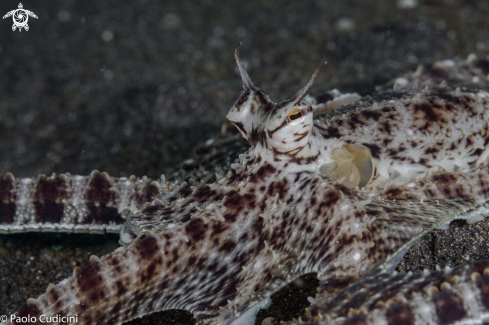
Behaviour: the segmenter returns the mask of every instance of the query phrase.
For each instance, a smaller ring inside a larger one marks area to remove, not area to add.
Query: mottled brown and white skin
[[[390,273],[381,268],[377,268],[359,280],[337,295],[334,302],[328,305],[321,306],[320,311],[315,308],[309,309],[301,319],[302,324],[328,324],[333,325],[348,324],[352,325],[397,324],[481,324],[489,318],[489,261],[480,261],[465,266],[454,268],[447,267],[443,270],[431,271],[426,270],[422,273]],[[296,322],[287,322],[287,324],[296,324]]]
[[[163,309],[184,309],[193,313],[199,324],[251,324],[257,309],[265,307],[273,293],[305,273],[316,272],[321,286],[307,317],[313,322],[339,322],[348,303],[348,285],[358,280],[361,286],[376,285],[376,281],[401,281],[394,276],[385,275],[415,240],[432,229],[455,219],[477,220],[488,215],[489,167],[485,162],[488,155],[489,93],[447,88],[415,90],[384,94],[366,98],[328,114],[314,117],[314,107],[305,99],[321,66],[316,71],[310,81],[291,99],[276,104],[261,90],[254,86],[236,54],[236,58],[245,89],[227,116],[252,145],[226,173],[217,173],[216,181],[200,186],[191,186],[192,192],[188,197],[174,197],[167,191],[139,209],[132,209],[121,232],[121,241],[127,245],[101,258],[92,257],[89,267],[75,269],[73,276],[53,285],[37,299],[29,299],[26,307],[17,313],[18,317],[48,315],[77,315],[77,324],[116,324]],[[345,145],[357,145],[368,148],[375,171],[374,177],[360,190],[337,156]],[[333,163],[340,177],[333,181],[321,171]],[[487,318],[487,309],[483,303],[476,320]],[[461,277],[460,283],[468,283],[467,276]],[[466,313],[464,320],[471,320],[472,314]],[[367,313],[376,306],[367,305]],[[390,308],[377,313],[390,313]]]

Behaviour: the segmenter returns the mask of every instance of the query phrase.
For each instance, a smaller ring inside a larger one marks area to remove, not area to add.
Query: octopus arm
[[[238,256],[239,251],[246,248],[231,240],[226,226],[220,222],[206,221],[194,216],[192,220],[173,229],[167,229],[157,233],[149,232],[114,252],[101,258],[92,257],[90,265],[82,269],[76,267],[73,276],[55,285],[50,285],[45,293],[35,299],[29,299],[26,306],[16,313],[18,323],[14,320],[12,324],[21,323],[22,317],[29,315],[38,319],[41,315],[52,316],[56,315],[71,316],[77,315],[77,319],[68,324],[119,324],[150,313],[168,309],[182,309],[192,312],[197,320],[219,313],[219,307],[224,307],[235,298],[240,273],[250,254],[245,252]],[[214,242],[209,239],[212,231],[221,230],[221,240]]]
[[[489,198],[488,192],[478,192],[479,187],[474,186],[462,196],[443,198],[433,198],[421,201],[401,200],[386,200],[386,195],[380,195],[380,199],[374,199],[365,205],[363,222],[368,222],[363,231],[353,236],[347,237],[337,243],[334,258],[325,259],[319,270],[320,286],[315,300],[320,303],[327,304],[333,300],[336,294],[381,263],[384,268],[391,269],[399,262],[398,256],[406,252],[412,244],[427,233],[440,225],[456,219],[469,219],[475,215],[488,215],[486,205]],[[481,170],[477,169],[471,173],[464,173],[464,182],[471,178],[477,179]],[[410,188],[417,188],[424,181],[420,181]],[[399,188],[392,188],[392,192]]]
[[[319,210],[310,208],[305,211],[301,210],[300,203],[291,208],[295,213],[290,222],[293,224],[297,217],[312,226],[302,232],[310,232],[302,237],[300,232],[301,224],[284,235],[286,243],[277,248],[273,241],[243,269],[236,299],[229,306],[221,315],[208,319],[198,324],[218,324],[221,320],[225,324],[244,320],[239,317],[250,317],[247,312],[255,313],[273,293],[303,274],[317,271],[320,284],[315,300],[320,306],[330,304],[340,291],[381,264],[384,268],[415,241],[439,225],[457,218],[465,218],[471,212],[484,206],[488,198],[476,195],[450,199],[427,200],[423,202],[401,201],[390,201],[383,199],[370,199],[361,196],[362,192],[351,190],[341,185],[331,186],[326,182],[318,182],[304,189],[303,201],[314,199],[314,193],[323,199],[317,204],[328,202],[333,205],[326,211],[318,215],[311,212]],[[300,178],[298,183],[314,181],[312,176]],[[268,228],[265,226],[262,233],[267,233]],[[263,271],[256,272],[255,267]],[[274,225],[273,229],[281,229]]]
[[[489,319],[489,261],[480,261],[465,266],[453,268],[448,267],[442,270],[400,274],[388,272],[382,267],[376,268],[336,295],[333,302],[326,304],[319,304],[310,309],[301,317],[303,322],[318,324],[424,324],[445,324],[462,323],[481,324]],[[291,325],[299,322],[286,322]]]
[[[34,231],[61,232],[88,232],[93,233],[118,232],[129,213],[143,207],[144,203],[153,200],[158,194],[163,195],[170,190],[163,180],[153,181],[145,177],[139,179],[135,177],[125,178],[114,178],[105,173],[93,171],[90,176],[75,176],[64,174],[48,176],[40,175],[36,178],[22,178],[16,179],[12,174],[0,175],[0,233],[14,233]]]

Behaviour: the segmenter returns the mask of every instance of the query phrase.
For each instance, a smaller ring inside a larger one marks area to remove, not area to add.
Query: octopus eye
[[[288,114],[287,117],[289,122],[291,122],[300,118],[304,116],[304,114],[302,110],[298,110]]]

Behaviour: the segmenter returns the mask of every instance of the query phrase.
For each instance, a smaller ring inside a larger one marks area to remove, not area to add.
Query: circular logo
[[[22,27],[26,25],[28,20],[28,16],[25,10],[21,9],[17,9],[14,15],[13,16],[14,24],[18,27]]]
[[[22,3],[19,3],[18,8],[10,11],[5,14],[2,18],[4,19],[12,16],[13,20],[12,31],[19,30],[19,33],[24,28],[27,32],[29,29],[28,20],[29,16],[37,19],[38,18],[36,14],[31,11],[24,9]]]
[[[6,315],[1,315],[0,318],[0,322],[7,322],[8,319]]]

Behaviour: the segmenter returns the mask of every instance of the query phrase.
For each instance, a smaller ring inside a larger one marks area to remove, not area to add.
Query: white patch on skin
[[[450,222],[446,222],[448,223],[444,223],[436,227],[436,229],[443,230],[449,230],[449,226]]]
[[[348,209],[352,207],[351,206],[347,204],[345,204],[341,206],[340,209],[341,210],[343,211]]]
[[[476,223],[481,221],[484,220],[484,216],[479,214],[478,214],[471,216],[468,220],[467,218],[467,223],[470,224]]]
[[[391,160],[386,158],[382,159],[382,157],[381,157],[379,162],[376,164],[377,172],[385,179],[389,179],[389,169],[391,165]]]
[[[347,93],[343,94],[336,89],[331,90],[327,93],[335,97],[331,100],[320,104],[316,104],[315,98],[306,97],[306,100],[310,102],[313,108],[314,116],[321,114],[330,113],[338,109],[342,106],[348,105],[358,101],[362,97],[357,93]]]

